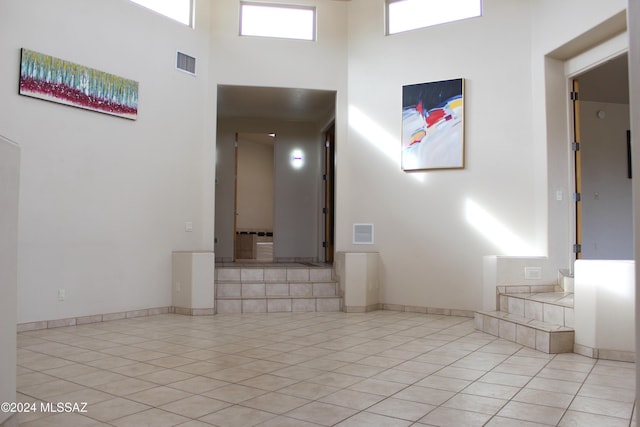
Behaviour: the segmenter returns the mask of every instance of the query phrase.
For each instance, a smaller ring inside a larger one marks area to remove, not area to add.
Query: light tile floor
[[[635,426],[634,405],[635,364],[591,359],[574,354],[546,355],[474,330],[473,319],[388,311],[378,311],[364,314],[328,313],[284,313],[191,317],[170,314],[28,332],[18,334],[18,401],[38,404],[42,402],[87,403],[86,413],[20,413],[19,420],[24,427],[131,426],[231,427],[236,426],[446,426]]]

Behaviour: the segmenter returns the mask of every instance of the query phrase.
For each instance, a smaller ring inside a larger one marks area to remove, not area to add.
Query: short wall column
[[[213,252],[173,252],[172,257],[172,304],[176,314],[197,315],[210,315],[215,314],[215,287],[214,283],[215,261],[215,256]]]
[[[340,252],[336,254],[336,271],[340,281],[340,286],[344,299],[344,310],[347,312],[365,312],[380,309],[379,292],[379,254],[376,252],[356,253],[346,252]]]

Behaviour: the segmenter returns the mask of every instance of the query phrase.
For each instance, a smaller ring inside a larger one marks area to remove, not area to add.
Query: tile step
[[[474,315],[476,329],[489,334],[550,354],[573,352],[574,340],[574,330],[568,327],[532,319],[510,313],[499,311],[478,311]]]
[[[283,295],[281,296],[222,296],[224,297],[217,296],[215,300],[267,300],[290,299],[329,299],[342,298],[338,295],[332,295],[312,296],[314,295],[306,296],[299,296]]]
[[[277,282],[306,282],[335,281],[336,277],[333,268],[312,268],[290,267],[257,268],[216,268],[215,273],[215,281],[239,282],[252,281]]]
[[[539,292],[534,293],[526,293],[504,294],[500,294],[501,297],[514,298],[538,302],[547,304],[573,308],[574,302],[574,294],[566,292]]]
[[[339,285],[335,282],[318,282],[296,283],[267,283],[263,282],[255,283],[223,282],[216,284],[215,289],[216,297],[233,297],[237,298],[241,297],[250,298],[255,297],[259,298],[266,297],[316,297],[329,296],[334,297],[339,296]]]
[[[216,310],[218,314],[227,313],[264,313],[287,312],[341,312],[343,309],[343,300],[339,297],[284,297],[274,298],[218,298],[216,301]]]
[[[530,293],[508,294],[499,294],[497,303],[499,311],[519,317],[525,318],[529,321],[536,321],[544,323],[554,324],[570,328],[574,326],[573,294],[561,292],[551,292],[547,293]]]

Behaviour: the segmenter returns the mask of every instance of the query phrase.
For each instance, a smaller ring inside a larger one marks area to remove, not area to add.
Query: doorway
[[[244,226],[243,221],[247,215],[246,211],[236,199],[236,190],[242,198],[242,190],[237,190],[236,173],[236,135],[276,133],[273,148],[273,208],[258,208],[263,214],[267,209],[273,213],[272,220],[273,262],[319,262],[333,256],[333,248],[326,247],[324,243],[333,244],[333,216],[322,215],[325,208],[333,214],[333,194],[327,192],[322,181],[326,164],[333,164],[333,158],[327,163],[325,159],[325,149],[326,133],[335,119],[337,92],[332,90],[268,87],[217,85],[216,147],[215,198],[215,246],[216,261],[220,263],[232,262],[249,254],[236,254],[237,233],[268,233],[268,230],[253,230],[255,226]],[[335,148],[336,138],[332,135],[331,156]],[[333,169],[328,175],[333,176]]]
[[[627,54],[623,54],[585,72],[573,77],[574,99],[574,161],[576,196],[574,200],[576,204],[576,258],[609,260],[616,259],[633,259],[633,213],[630,160],[630,144],[628,140],[628,131],[630,127],[628,69]]]
[[[235,155],[234,250],[234,261],[244,261],[253,260],[269,262],[273,260],[274,189],[274,146],[276,137],[275,133],[260,133],[236,132]]]

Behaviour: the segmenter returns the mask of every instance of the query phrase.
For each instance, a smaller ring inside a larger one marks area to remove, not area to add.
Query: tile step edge
[[[500,311],[478,311],[475,313],[494,318],[519,325],[530,327],[530,328],[550,333],[573,332],[573,328],[523,317],[523,316],[516,315]]]

